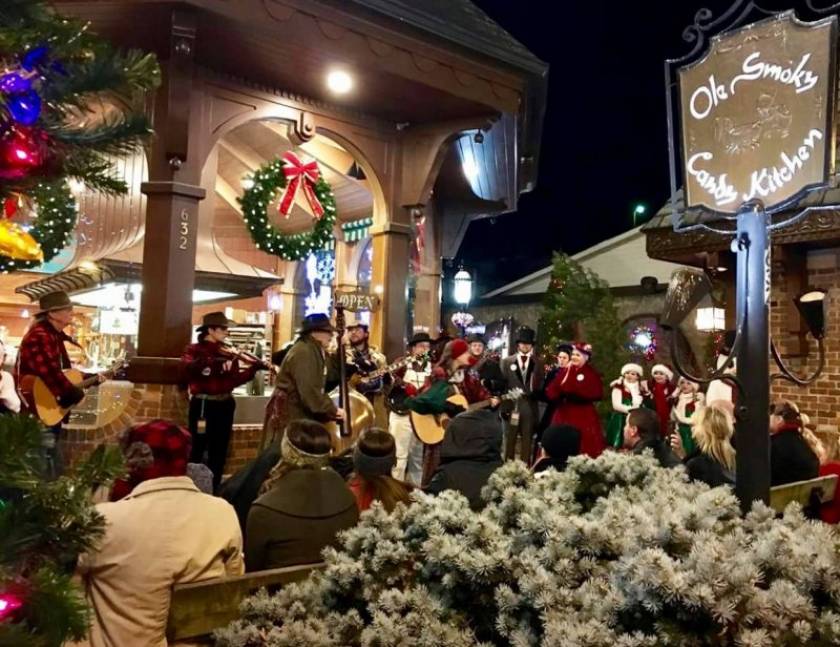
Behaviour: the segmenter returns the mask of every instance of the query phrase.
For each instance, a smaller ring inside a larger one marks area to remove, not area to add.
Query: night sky
[[[729,0],[682,0],[666,3],[566,2],[553,5],[567,17],[559,20],[537,9],[543,3],[502,0],[474,0],[483,10],[540,58],[550,64],[548,103],[544,125],[538,184],[534,192],[521,197],[518,212],[472,223],[458,255],[477,280],[478,295],[547,265],[554,249],[574,253],[632,227],[632,207],[643,202],[652,216],[667,199],[669,183],[663,68],[664,59],[682,56],[690,49],[680,36],[699,8],[708,7],[718,15],[732,4]],[[767,8],[783,10],[792,7],[789,2],[762,2]]]

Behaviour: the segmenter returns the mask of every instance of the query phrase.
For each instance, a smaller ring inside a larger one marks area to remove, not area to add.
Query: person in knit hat
[[[374,427],[362,432],[353,451],[353,473],[348,483],[349,488],[354,495],[360,512],[369,509],[374,501],[379,501],[388,512],[392,512],[398,503],[409,504],[412,487],[407,484],[392,477],[391,473],[396,463],[396,445],[394,437],[384,430]]]
[[[463,407],[447,402],[448,398],[455,394],[462,394],[469,404],[490,400],[491,407],[497,407],[500,399],[492,397],[473,372],[466,370],[475,363],[475,358],[469,351],[469,344],[464,339],[455,339],[448,342],[444,348],[440,358],[432,372],[429,382],[422,392],[416,396],[406,399],[405,406],[412,411],[423,415],[432,414],[436,415],[443,414],[453,418],[464,411]],[[424,451],[424,463],[422,484],[425,486],[437,468],[440,458],[440,443],[433,445],[426,445]]]
[[[338,544],[338,533],[355,525],[359,514],[355,498],[342,477],[328,466],[332,451],[332,437],[324,426],[312,420],[298,419],[289,423],[280,441],[281,458],[262,487],[263,494],[255,500],[248,514],[246,525],[246,562],[249,572],[319,562],[324,548]]]
[[[612,410],[607,426],[607,443],[609,447],[620,449],[623,445],[623,431],[629,411],[642,405],[645,393],[642,382],[643,370],[639,364],[629,363],[623,366],[621,370],[621,377],[611,383],[611,394]]]
[[[677,384],[677,389],[673,399],[674,403],[671,413],[671,420],[675,424],[686,454],[690,455],[697,448],[692,434],[693,422],[704,405],[705,400],[704,396],[699,390],[699,385],[684,377],[680,377]]]
[[[97,504],[97,510],[104,519],[104,535],[95,549],[81,556],[77,569],[85,584],[86,595],[93,609],[89,640],[90,647],[109,647],[117,645],[165,645],[171,591],[175,585],[238,575],[244,572],[242,536],[234,509],[225,500],[202,493],[186,474],[192,439],[185,428],[166,420],[155,420],[131,428],[119,439],[130,474],[114,487],[113,501]]]
[[[647,384],[648,397],[646,398],[645,405],[656,411],[660,425],[660,432],[663,438],[667,438],[670,432],[671,410],[671,400],[675,393],[673,382],[674,375],[672,370],[664,364],[655,364],[651,370],[652,382]]]
[[[594,458],[602,453],[606,445],[600,419],[594,403],[603,399],[604,389],[601,375],[588,363],[594,350],[588,343],[574,343],[570,364],[566,371],[561,371],[546,388],[546,398],[556,406],[551,425],[567,424],[576,427],[581,433],[581,453]]]

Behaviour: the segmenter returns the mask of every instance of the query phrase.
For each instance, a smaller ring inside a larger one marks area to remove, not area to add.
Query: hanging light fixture
[[[823,339],[825,335],[825,317],[826,299],[827,291],[820,289],[816,289],[804,293],[794,299],[794,303],[812,335],[817,340]]]
[[[455,302],[466,307],[470,303],[472,295],[472,277],[465,269],[461,268],[455,275],[453,279],[453,297]]]

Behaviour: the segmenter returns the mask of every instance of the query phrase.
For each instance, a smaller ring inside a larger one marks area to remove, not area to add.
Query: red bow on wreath
[[[283,155],[284,166],[283,171],[288,183],[279,205],[279,213],[288,218],[298,189],[302,185],[306,197],[315,218],[320,219],[324,214],[324,209],[315,194],[314,188],[320,177],[320,172],[315,161],[305,164],[292,152],[288,152]]]

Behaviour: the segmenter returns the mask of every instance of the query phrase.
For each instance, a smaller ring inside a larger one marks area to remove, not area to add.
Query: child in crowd
[[[660,432],[663,437],[668,437],[671,417],[671,399],[675,392],[673,381],[674,374],[670,368],[663,364],[656,364],[651,371],[653,381],[647,385],[648,396],[646,401],[646,405],[657,412],[660,424]]]

